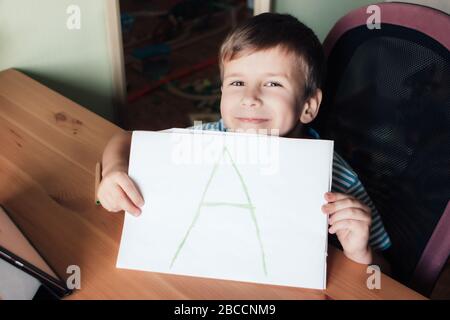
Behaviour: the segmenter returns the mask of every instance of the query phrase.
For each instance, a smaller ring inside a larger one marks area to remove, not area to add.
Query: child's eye
[[[234,82],[230,83],[230,85],[235,86],[243,86],[244,84],[244,82],[240,81],[232,81]]]
[[[268,82],[267,81],[266,86],[271,87],[282,87],[282,85],[280,83],[276,82]]]

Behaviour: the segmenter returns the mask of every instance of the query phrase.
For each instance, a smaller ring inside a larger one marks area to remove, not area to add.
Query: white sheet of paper
[[[130,155],[129,174],[140,190],[145,200],[141,215],[136,218],[126,213],[117,263],[117,267],[121,268],[213,278],[309,288],[322,289],[326,288],[327,218],[321,211],[321,207],[325,202],[323,194],[331,189],[333,142],[324,140],[293,139],[233,133],[202,132],[184,129],[176,129],[165,132],[134,131]]]

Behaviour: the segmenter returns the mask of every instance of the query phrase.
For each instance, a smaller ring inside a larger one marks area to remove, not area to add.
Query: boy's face
[[[286,53],[278,47],[262,51],[257,51],[223,63],[223,78],[221,104],[221,114],[226,127],[232,130],[267,129],[270,134],[270,129],[279,129],[279,136],[284,136],[292,130],[299,122],[302,109],[301,101],[303,94],[303,76],[299,70],[300,68],[294,55]]]

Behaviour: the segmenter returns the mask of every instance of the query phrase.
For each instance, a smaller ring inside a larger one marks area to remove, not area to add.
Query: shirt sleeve
[[[390,239],[385,229],[380,215],[366,191],[364,187],[356,174],[344,160],[339,156],[335,152],[333,164],[333,176],[332,191],[337,192],[345,193],[350,195],[361,201],[371,209],[372,219],[372,223],[370,229],[369,243],[372,248],[376,250],[381,251],[388,249],[391,245]]]
[[[226,130],[223,124],[223,120],[221,118],[221,120],[214,122],[203,123],[189,127],[188,129],[200,130],[219,131],[226,131]]]

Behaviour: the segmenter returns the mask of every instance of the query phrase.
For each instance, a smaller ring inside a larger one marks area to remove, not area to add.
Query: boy
[[[322,97],[321,84],[324,72],[324,56],[321,45],[313,31],[290,15],[266,13],[251,18],[231,32],[222,45],[219,58],[222,83],[221,114],[222,118],[219,122],[205,124],[195,129],[227,131],[246,130],[278,130],[280,136],[296,138],[318,138],[317,132],[306,126],[317,116]],[[335,153],[333,163],[333,179],[332,192],[325,193],[325,199],[329,203],[322,207],[322,211],[329,216],[330,234],[336,234],[346,256],[357,263],[372,264],[374,258],[372,249],[383,250],[390,246],[390,241],[378,214],[357,176],[343,159]],[[115,212],[125,210],[137,216],[144,201],[133,182],[127,174],[132,132],[124,132],[113,137],[106,147],[103,156],[103,178],[98,191],[98,197],[105,209]]]

